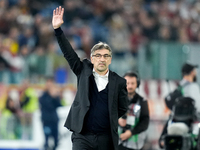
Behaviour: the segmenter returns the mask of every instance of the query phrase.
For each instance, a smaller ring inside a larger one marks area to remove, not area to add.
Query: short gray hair
[[[94,54],[95,51],[98,50],[105,49],[109,50],[109,51],[111,54],[112,57],[112,51],[110,47],[107,43],[101,42],[100,42],[96,44],[92,47],[91,52],[91,57],[93,53]]]

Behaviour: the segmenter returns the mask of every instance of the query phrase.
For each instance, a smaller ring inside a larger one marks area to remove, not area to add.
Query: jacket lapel
[[[91,62],[86,69],[85,71],[86,79],[88,79],[91,74],[92,76],[93,70],[93,64]]]
[[[109,112],[111,112],[112,108],[113,98],[115,89],[116,81],[116,77],[113,73],[113,72],[109,70],[109,78],[108,76],[109,81],[108,90],[109,88],[108,93],[108,98]]]

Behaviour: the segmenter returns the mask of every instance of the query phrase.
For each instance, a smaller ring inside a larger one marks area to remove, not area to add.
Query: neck
[[[193,82],[193,77],[188,75],[189,76],[184,76],[183,79],[189,82]]]

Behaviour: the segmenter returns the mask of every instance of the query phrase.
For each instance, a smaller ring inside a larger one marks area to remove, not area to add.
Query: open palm
[[[58,9],[58,6],[55,10],[54,8],[53,14],[52,23],[54,29],[56,29],[60,27],[64,22],[63,20],[64,8],[60,8],[62,7],[60,5]]]

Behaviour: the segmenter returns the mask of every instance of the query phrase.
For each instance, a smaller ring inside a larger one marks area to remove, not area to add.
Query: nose
[[[105,61],[105,58],[103,54],[100,58],[100,61]]]

